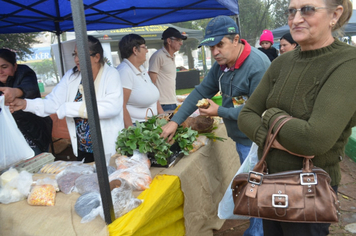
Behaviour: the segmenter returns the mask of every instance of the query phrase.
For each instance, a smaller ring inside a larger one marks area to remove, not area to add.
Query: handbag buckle
[[[272,206],[276,208],[288,208],[288,195],[284,194],[272,194]],[[282,201],[278,201],[278,200],[282,200],[283,197],[285,199],[284,204]],[[277,198],[277,202],[276,200]]]
[[[314,173],[301,173],[300,175],[301,185],[316,185],[317,183],[317,175]],[[312,182],[311,183],[311,178],[307,178],[306,181],[308,182],[305,182],[303,178],[305,176],[313,176],[314,181]]]
[[[248,182],[252,184],[259,185],[261,185],[263,178],[263,174],[258,172],[250,171],[248,177]],[[253,175],[261,177],[259,178],[259,182],[256,181],[256,178],[252,177],[251,178],[251,174],[255,174]],[[250,179],[252,178],[253,180]]]

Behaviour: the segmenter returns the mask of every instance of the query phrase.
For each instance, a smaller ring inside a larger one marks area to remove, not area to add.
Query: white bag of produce
[[[34,152],[28,144],[20,130],[19,130],[15,121],[9,109],[9,107],[4,105],[5,96],[0,96],[0,170],[5,169],[18,162],[32,157],[34,156]]]

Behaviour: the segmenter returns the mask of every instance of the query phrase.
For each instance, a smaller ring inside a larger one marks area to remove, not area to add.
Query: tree
[[[185,41],[182,46],[180,50],[180,52],[187,56],[188,58],[188,63],[189,69],[193,69],[194,67],[194,60],[192,56],[192,50],[196,50],[200,42],[197,40],[193,40],[191,41]],[[175,23],[174,25],[179,27],[193,29],[199,30],[203,31],[204,34],[206,26],[211,19],[212,18],[208,18],[206,19],[190,21]]]
[[[27,55],[32,55],[33,53],[31,50],[31,46],[36,43],[41,43],[35,38],[41,33],[20,33],[16,34],[0,34],[0,48],[7,48],[15,51],[17,55],[19,60],[24,61],[25,61],[25,57],[27,53]]]
[[[274,20],[271,13],[273,8],[277,1],[278,0],[239,0],[240,22],[242,32],[242,38],[247,40],[252,46],[255,46],[257,40],[261,34],[264,29],[275,29],[273,24]]]
[[[288,22],[288,17],[285,11],[288,9],[289,4],[289,0],[278,0],[280,1],[276,1],[274,12],[274,28],[277,28],[286,25]]]
[[[56,71],[54,67],[55,64],[52,63],[52,60],[46,59],[38,62],[31,63],[31,66],[36,73],[38,78],[43,80],[44,84],[53,83],[53,78],[57,78]]]

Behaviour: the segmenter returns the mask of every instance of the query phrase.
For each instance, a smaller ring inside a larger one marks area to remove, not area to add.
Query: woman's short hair
[[[1,58],[10,63],[13,65],[17,64],[16,63],[16,53],[10,50],[5,48],[1,48],[0,51],[0,58]]]
[[[140,45],[145,44],[145,39],[142,37],[136,34],[128,34],[123,37],[118,44],[120,53],[122,59],[129,58],[133,53],[133,48],[136,47],[139,51],[140,49]]]

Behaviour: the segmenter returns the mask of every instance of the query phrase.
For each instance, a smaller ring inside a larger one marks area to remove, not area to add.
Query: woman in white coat
[[[56,113],[59,119],[66,118],[68,130],[70,135],[73,151],[76,156],[78,161],[93,162],[94,160],[91,138],[85,103],[85,99],[82,81],[81,70],[77,53],[77,47],[75,47],[73,55],[76,66],[71,70],[67,71],[58,84],[44,99],[39,98],[35,99],[17,99],[10,105],[10,109],[14,111],[22,109],[22,110],[33,113],[39,116],[47,116],[51,114]],[[109,66],[104,62],[102,45],[99,40],[92,36],[88,36],[88,43],[96,96],[105,156],[108,158],[115,153],[115,143],[120,130],[124,128],[123,115],[123,91],[119,74],[115,68]]]

